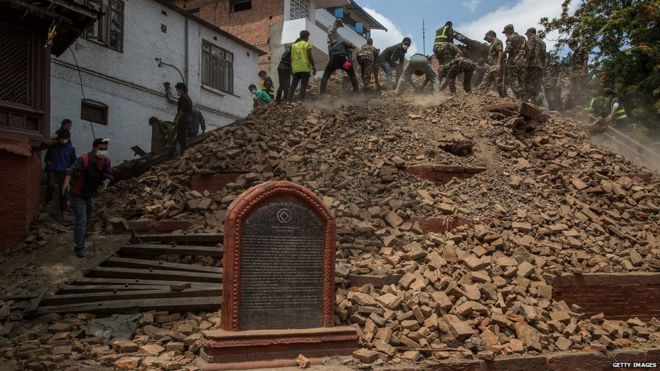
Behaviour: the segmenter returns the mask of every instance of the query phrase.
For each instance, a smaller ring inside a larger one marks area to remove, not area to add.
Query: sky
[[[504,39],[502,32],[505,25],[510,24],[514,25],[516,31],[523,36],[528,27],[542,28],[538,23],[543,16],[551,18],[560,16],[562,0],[464,0],[460,1],[440,0],[357,0],[358,3],[387,28],[388,32],[372,30],[372,36],[375,46],[382,49],[399,42],[406,36],[412,37],[413,43],[408,54],[423,53],[426,44],[425,51],[427,55],[432,54],[432,47],[436,29],[443,25],[446,21],[451,20],[455,30],[472,39],[482,41],[485,34],[488,30],[494,30],[500,39]],[[556,34],[551,34],[546,39],[548,49],[552,48]],[[423,43],[422,20],[424,20],[426,31],[426,43]],[[572,5],[574,9],[578,2],[574,1]]]

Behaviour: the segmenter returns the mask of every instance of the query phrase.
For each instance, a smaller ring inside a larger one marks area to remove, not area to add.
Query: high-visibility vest
[[[594,97],[593,96],[589,102],[589,104],[585,107],[585,111],[591,114],[594,114],[594,110],[593,105],[595,101],[596,98]]]
[[[616,120],[622,120],[627,118],[627,114],[624,107],[620,103],[618,98],[614,98],[610,103],[610,113],[614,108],[615,104],[619,103],[619,107],[615,113],[614,118]],[[596,102],[596,97],[592,97],[586,108],[585,106],[585,111],[591,114],[595,114],[594,105],[595,100]]]
[[[439,43],[447,42],[448,40],[447,32],[449,28],[449,26],[444,26],[442,29],[441,33],[437,34],[435,37],[435,41],[434,45],[441,44]]]
[[[615,113],[614,118],[616,120],[622,120],[627,118],[627,115],[625,109],[622,104],[621,105],[618,99],[619,98],[614,98],[611,103],[611,107],[612,111],[614,109],[614,105],[618,103],[619,107]]]

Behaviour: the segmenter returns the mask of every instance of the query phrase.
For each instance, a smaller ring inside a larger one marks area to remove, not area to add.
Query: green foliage
[[[633,121],[646,126],[651,132],[660,130],[660,0],[581,0],[574,15],[569,15],[569,5],[575,0],[565,0],[562,6],[561,17],[550,20],[546,18],[540,20],[546,32],[559,31],[560,37],[555,46],[560,49],[571,39],[576,39],[585,49],[590,51],[591,61],[590,70],[594,72],[598,88],[592,93],[596,95],[607,89],[613,90],[621,99]]]

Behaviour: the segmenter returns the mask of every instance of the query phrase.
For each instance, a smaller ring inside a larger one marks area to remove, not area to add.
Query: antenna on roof
[[[423,54],[426,55],[425,46],[426,48],[425,37],[425,21],[423,17],[423,26],[422,24],[423,32]]]

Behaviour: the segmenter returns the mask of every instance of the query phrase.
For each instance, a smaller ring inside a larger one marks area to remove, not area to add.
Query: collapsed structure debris
[[[566,273],[625,272],[656,272],[660,267],[658,225],[660,193],[656,176],[616,155],[591,145],[574,121],[530,106],[492,97],[470,95],[447,100],[438,105],[420,105],[389,97],[357,104],[322,101],[305,106],[271,106],[258,109],[245,119],[213,132],[182,156],[159,165],[139,176],[118,182],[98,203],[107,215],[134,220],[177,220],[190,222],[187,233],[222,233],[226,208],[241,192],[266,180],[287,180],[303,185],[318,194],[337,217],[337,261],[336,324],[359,325],[362,348],[353,355],[360,363],[432,362],[455,357],[489,359],[499,355],[568,350],[605,350],[658,346],[660,323],[655,319],[609,320],[601,315],[585,316],[579,307],[553,298],[552,278]],[[68,328],[54,328],[50,336],[28,332],[19,337],[20,348],[6,347],[2,355],[28,362],[51,362],[62,357],[87,358],[92,362],[127,368],[159,364],[163,369],[187,367],[198,352],[199,329],[219,328],[219,315],[147,312],[131,341],[110,345],[78,338],[75,326],[89,319],[83,315],[63,317],[49,315],[45,320]],[[196,177],[223,175],[224,183],[213,187],[192,180]],[[443,167],[450,178],[437,182],[430,169]],[[66,351],[50,349],[57,334],[66,345]]]

